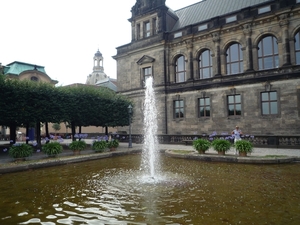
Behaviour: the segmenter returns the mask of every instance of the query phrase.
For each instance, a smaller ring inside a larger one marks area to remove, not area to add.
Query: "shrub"
[[[213,148],[217,151],[220,152],[226,152],[230,149],[231,145],[231,144],[228,140],[222,139],[215,139],[212,143]]]
[[[195,149],[199,152],[203,152],[207,151],[210,147],[211,146],[211,142],[205,139],[200,139],[202,138],[198,139],[197,139],[193,141],[193,145],[194,149]]]
[[[237,151],[242,152],[251,153],[253,150],[253,145],[250,141],[244,140],[240,140],[235,142],[235,147]]]
[[[97,152],[103,152],[106,147],[107,149],[107,142],[103,140],[99,140],[101,141],[97,141],[93,142],[92,147],[92,149],[96,151]]]
[[[9,155],[14,158],[23,158],[31,156],[33,152],[33,149],[31,145],[25,144],[21,144],[17,143],[13,145],[9,148]]]
[[[113,139],[107,143],[107,147],[110,148],[117,148],[119,145],[119,141],[117,139]]]
[[[81,151],[85,149],[86,147],[86,142],[82,140],[77,140],[79,141],[72,141],[69,146],[70,149],[74,151],[77,151],[75,150]]]
[[[57,155],[61,153],[63,148],[62,147],[60,143],[58,142],[49,142],[42,146],[42,151],[49,156],[53,156]]]

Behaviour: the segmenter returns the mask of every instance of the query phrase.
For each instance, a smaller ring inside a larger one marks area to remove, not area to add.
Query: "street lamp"
[[[128,148],[132,148],[132,144],[131,131],[131,122],[132,108],[131,103],[128,107],[129,119],[129,139]]]

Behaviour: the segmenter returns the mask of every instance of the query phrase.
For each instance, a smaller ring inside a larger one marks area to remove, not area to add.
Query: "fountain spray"
[[[144,113],[144,140],[142,158],[142,168],[147,174],[152,179],[156,179],[157,174],[156,174],[159,170],[159,157],[157,136],[157,115],[158,115],[156,107],[155,95],[153,87],[153,77],[151,76],[146,80],[145,89]]]

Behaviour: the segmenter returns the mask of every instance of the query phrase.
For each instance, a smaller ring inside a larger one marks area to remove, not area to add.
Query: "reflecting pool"
[[[144,177],[140,169],[141,155],[132,155],[112,158],[16,173],[0,175],[0,224],[127,224],[170,224],[174,225],[185,224],[204,225],[233,224],[276,224],[295,225],[300,223],[300,164],[276,165],[249,165],[218,163],[209,163],[189,160],[160,157],[162,175],[154,180]]]

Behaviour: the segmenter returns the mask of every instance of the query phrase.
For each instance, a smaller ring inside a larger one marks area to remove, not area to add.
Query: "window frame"
[[[244,72],[244,68],[243,67],[244,65],[242,45],[239,43],[233,43],[227,48],[226,53],[226,71],[227,75],[232,75],[242,73]],[[233,65],[235,65],[238,64],[238,72],[236,73],[232,72],[233,70]],[[233,53],[232,51],[234,50],[233,48],[236,44],[238,48],[238,52]],[[235,59],[234,61],[233,57],[234,53],[235,54],[238,56],[236,61]]]
[[[175,83],[182,83],[186,81],[186,68],[185,57],[184,55],[180,55],[176,58],[175,65]],[[179,63],[180,63],[179,61],[182,57],[182,64],[183,70],[179,70],[181,69],[178,67],[180,67]],[[183,76],[183,81],[181,78],[180,80],[182,74]]]
[[[173,102],[173,119],[177,120],[181,120],[185,118],[185,103],[183,99],[174,99]],[[178,110],[179,110],[178,115],[178,116],[176,115],[177,111]],[[179,105],[175,104],[178,103],[179,103]],[[182,113],[182,117],[181,115],[180,113]]]
[[[295,54],[295,63],[296,65],[300,65],[300,31],[299,31],[295,34],[294,38],[294,42]],[[299,0],[299,4],[300,2],[300,0]]]
[[[210,97],[201,97],[197,99],[198,107],[197,105],[198,109],[198,118],[210,118],[211,116],[211,101]],[[201,114],[201,108],[202,106],[204,110],[203,111],[203,117]],[[209,115],[206,114],[207,111],[206,108],[209,108]],[[202,105],[200,101],[203,100],[204,100],[204,104]],[[209,104],[205,104],[207,103],[207,99]]]
[[[272,35],[269,35],[264,37],[259,41],[258,46],[257,58],[258,60],[258,69],[261,70],[274,69],[279,67],[279,55],[278,42],[276,37]],[[269,51],[268,49],[265,49],[265,44],[263,43],[267,42],[266,39],[270,37],[272,39],[271,44],[272,45],[271,54],[269,54],[265,53],[266,50]],[[267,68],[266,65],[266,60],[271,59],[272,65],[272,67],[271,68]],[[277,48],[277,53],[275,53],[275,49]],[[274,43],[275,44],[277,45],[276,48],[275,47]]]
[[[237,21],[237,16],[235,15],[227,17],[226,18],[226,23],[231,23]]]
[[[204,24],[198,26],[198,31],[201,31],[209,29],[208,28],[208,24],[206,24],[208,23]]]
[[[146,38],[151,36],[151,25],[150,21],[145,21],[143,25],[144,29],[143,28],[144,32],[144,37]],[[150,25],[149,26],[149,27],[146,26]]]
[[[242,95],[240,94],[231,94],[227,95],[227,116],[230,117],[238,116],[239,117],[243,115],[242,106]],[[240,114],[237,114],[237,105],[240,105]],[[233,106],[233,115],[230,114],[230,106]],[[233,102],[232,104],[229,100],[229,97],[233,97]],[[236,97],[238,97],[239,96],[240,100],[239,102],[235,101],[237,100]]]
[[[178,32],[174,34],[174,38],[182,37],[182,32]]]
[[[263,14],[271,11],[271,6],[269,5],[267,6],[265,6],[258,8],[258,14]]]
[[[40,79],[36,76],[32,76],[31,75],[30,80],[34,82],[38,82],[39,80]]]
[[[152,66],[146,66],[148,67],[144,67],[142,68],[143,78],[143,79],[145,83],[147,79],[151,76],[153,76],[152,70]],[[149,71],[150,69],[150,73],[146,73],[148,74],[145,73]]]
[[[199,54],[198,61],[198,67],[199,71],[198,76],[199,74],[199,79],[207,79],[212,77],[213,75],[213,64],[212,60],[211,51],[209,49],[205,49]],[[209,61],[208,65],[203,65],[203,61],[204,61],[202,56],[203,56],[204,52],[205,53],[208,52],[209,57],[208,59],[208,63]],[[203,71],[206,69],[210,70],[209,71],[209,77],[203,77]]]
[[[278,96],[278,92],[274,90],[270,91],[264,91],[260,92],[260,99],[261,115],[264,116],[278,116],[279,114],[279,107]],[[268,104],[268,113],[264,113],[264,109],[263,104],[266,103]],[[272,113],[272,103],[276,103],[276,113]],[[276,100],[272,100],[270,96],[270,93],[276,93]],[[262,95],[264,94],[267,93],[268,95],[268,100],[263,100],[263,99]]]

